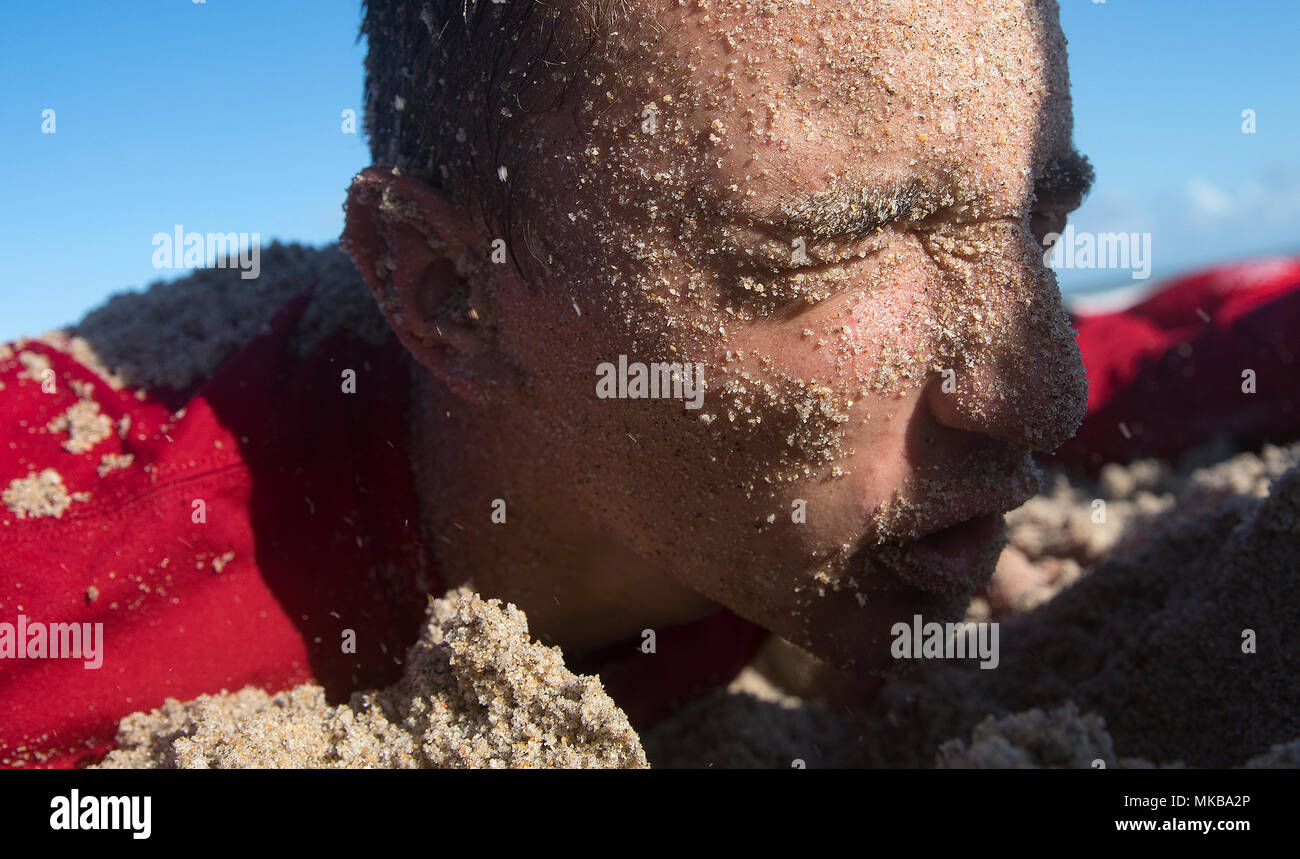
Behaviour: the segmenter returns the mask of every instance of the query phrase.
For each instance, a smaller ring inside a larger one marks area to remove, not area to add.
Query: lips
[[[982,452],[946,469],[943,477],[918,480],[908,493],[877,509],[877,542],[860,549],[867,580],[887,589],[889,580],[951,601],[970,596],[989,582],[1006,540],[1003,512],[1020,506],[1039,491],[1041,472],[1026,452],[1005,448]]]
[[[987,513],[960,522],[898,547],[898,553],[890,565],[894,573],[905,582],[933,593],[970,593],[986,584],[991,576],[998,557],[1005,545],[1005,525],[1002,513]]]
[[[950,526],[912,543],[912,550],[928,552],[937,558],[941,558],[957,562],[969,562],[983,545],[1001,535],[1004,522],[1002,514],[988,513]]]
[[[1004,518],[1002,512],[989,512],[986,506],[983,511],[936,529],[932,529],[913,539],[897,538],[869,547],[864,551],[866,572],[878,569],[898,581],[929,593],[950,596],[969,596],[989,582],[1000,554],[1006,543]]]
[[[1003,510],[1018,506],[1037,489],[1037,480],[1023,481],[1013,474],[1011,481],[986,485],[981,498],[972,494],[943,494],[942,490],[911,506],[916,530],[860,545],[850,560],[852,600],[811,600],[802,645],[843,670],[891,677],[905,666],[892,656],[893,628],[900,622],[910,625],[918,613],[928,621],[949,622],[963,618],[974,594],[988,584],[1007,539]]]

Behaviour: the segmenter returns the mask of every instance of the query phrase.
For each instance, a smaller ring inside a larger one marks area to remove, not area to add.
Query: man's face
[[[1053,448],[1074,432],[1087,394],[1078,353],[1035,231],[1053,230],[1078,197],[1064,49],[1054,3],[1017,0],[918,2],[879,0],[720,0],[666,4],[647,0],[640,31],[620,34],[621,52],[593,64],[578,104],[536,126],[536,172],[515,204],[531,214],[527,253],[550,272],[531,286],[503,276],[496,288],[496,327],[527,381],[518,408],[536,416],[536,452],[568,465],[554,487],[555,503],[573,505],[676,580],[840,664],[872,669],[886,663],[893,622],[952,618],[990,574],[1002,542],[1000,515],[1037,489],[1027,451]],[[702,363],[707,392],[698,411],[677,399],[598,398],[598,365],[628,361]]]

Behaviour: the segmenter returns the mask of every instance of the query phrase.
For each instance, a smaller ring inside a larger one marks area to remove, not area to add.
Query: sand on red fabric
[[[156,395],[114,389],[70,356],[44,343],[25,343],[22,350],[46,358],[56,380],[51,393],[23,373],[17,354],[1,363],[0,484],[55,468],[70,493],[89,493],[56,516],[20,517],[11,508],[0,509],[0,620],[103,624],[103,666],[94,670],[73,659],[6,659],[0,665],[0,764],[66,766],[93,759],[109,747],[121,716],[174,699],[252,684],[273,691],[315,679],[332,695],[344,696],[358,685],[383,686],[399,677],[397,659],[416,638],[429,582],[416,582],[424,561],[405,455],[406,386],[380,380],[405,376],[404,356],[395,342],[377,351],[342,333],[299,361],[285,336],[308,302],[305,295],[283,308],[267,331],[234,356],[174,412]],[[115,426],[122,428],[81,454],[63,449],[67,435],[46,427],[86,392]],[[133,457],[129,466],[98,474],[104,456]],[[355,368],[356,394],[343,394],[339,379],[343,367]],[[347,628],[356,632],[355,653],[344,653],[340,643]]]

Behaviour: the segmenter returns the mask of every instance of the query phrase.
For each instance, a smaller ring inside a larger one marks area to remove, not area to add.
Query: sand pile
[[[355,693],[346,706],[328,706],[322,688],[309,684],[270,696],[258,689],[198,698],[186,704],[170,699],[162,709],[128,716],[119,726],[118,747],[101,765],[109,768],[382,767],[405,768],[446,767],[646,767],[646,759],[634,730],[595,678],[575,676],[565,668],[560,651],[531,641],[524,615],[512,605],[503,608],[462,588],[430,603],[428,622],[418,642],[408,652],[403,680],[385,691]]]
[[[1068,703],[1047,713],[1037,708],[1002,718],[989,717],[975,727],[970,744],[957,740],[949,741],[938,749],[936,766],[943,768],[1037,768],[1042,767],[1097,768],[1103,764],[1108,768],[1152,768],[1153,764],[1141,758],[1119,758],[1114,751],[1113,741],[1102,718],[1093,714],[1081,715],[1074,703]],[[1247,768],[1294,768],[1300,765],[1300,739],[1286,744],[1278,744],[1243,764]]]

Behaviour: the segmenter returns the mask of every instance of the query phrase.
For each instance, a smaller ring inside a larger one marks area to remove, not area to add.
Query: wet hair
[[[485,224],[511,246],[513,188],[526,171],[527,150],[537,147],[536,136],[521,131],[528,120],[561,106],[600,32],[608,31],[622,4],[606,0],[380,0],[364,0],[361,33],[369,40],[365,68],[365,125],[374,164],[396,167],[450,193],[459,204],[478,205]]]

